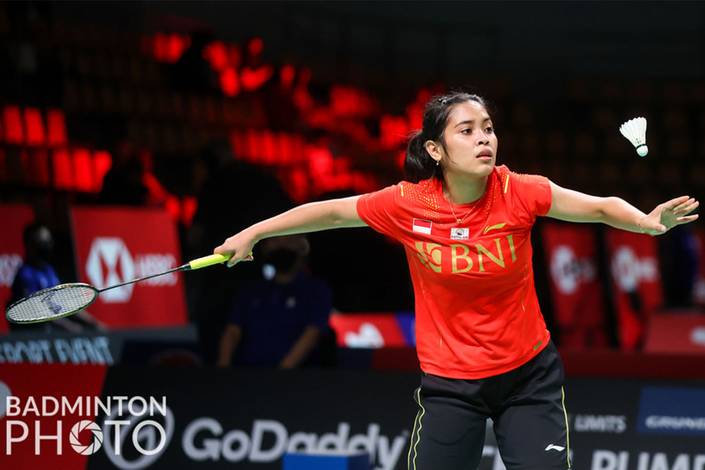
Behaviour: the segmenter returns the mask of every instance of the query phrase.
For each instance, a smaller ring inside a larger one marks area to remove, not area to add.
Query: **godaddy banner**
[[[420,384],[417,374],[340,371],[227,370],[204,368],[143,368],[0,364],[0,461],[4,468],[21,469],[51,468],[72,469],[167,469],[184,468],[281,470],[283,455],[292,452],[327,453],[333,451],[369,454],[373,470],[406,470],[409,435],[416,411],[411,392]],[[705,470],[705,384],[573,379],[566,386],[574,468],[584,470]],[[488,420],[488,432],[480,470],[501,470],[505,468]],[[555,444],[539,451],[553,451]]]

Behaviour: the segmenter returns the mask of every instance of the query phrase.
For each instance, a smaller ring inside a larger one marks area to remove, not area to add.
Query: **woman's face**
[[[441,163],[445,172],[460,175],[474,177],[481,177],[488,176],[492,171],[495,165],[498,142],[490,116],[484,106],[474,101],[466,101],[453,106],[443,135],[445,144],[445,152],[439,147],[443,155]]]

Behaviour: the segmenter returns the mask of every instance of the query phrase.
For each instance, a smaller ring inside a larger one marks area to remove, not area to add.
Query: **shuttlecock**
[[[646,144],[646,136],[647,122],[644,117],[638,117],[623,123],[619,129],[622,135],[630,141],[634,146],[638,155],[642,157],[646,156],[648,153],[648,148]]]

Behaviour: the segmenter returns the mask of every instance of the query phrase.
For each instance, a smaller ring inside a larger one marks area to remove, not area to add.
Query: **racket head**
[[[84,310],[95,301],[100,292],[94,287],[85,283],[67,283],[38,291],[10,305],[6,312],[6,319],[15,324],[29,324],[46,322],[69,316]]]

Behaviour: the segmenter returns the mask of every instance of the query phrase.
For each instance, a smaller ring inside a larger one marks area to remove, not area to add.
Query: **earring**
[[[441,161],[436,161],[436,166],[439,166],[440,162]]]

